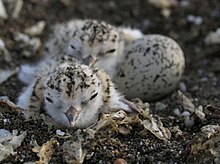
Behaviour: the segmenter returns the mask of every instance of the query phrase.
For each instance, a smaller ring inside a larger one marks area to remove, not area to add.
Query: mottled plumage
[[[96,122],[100,113],[105,109],[109,110],[114,109],[120,110],[121,109],[130,112],[133,110],[138,110],[138,108],[134,108],[130,102],[126,102],[121,94],[115,89],[113,84],[107,74],[100,70],[79,63],[71,57],[67,56],[62,57],[57,57],[54,59],[47,60],[40,63],[40,67],[36,73],[35,78],[18,99],[18,106],[26,110],[25,114],[27,118],[31,116],[35,116],[39,114],[42,109],[48,113],[52,118],[62,125],[70,127],[84,128]]]
[[[124,48],[124,42],[123,38],[118,30],[113,26],[102,21],[90,20],[73,20],[63,24],[59,24],[55,25],[52,31],[51,38],[47,41],[44,55],[49,56],[57,56],[66,54],[73,56],[87,65],[92,64],[98,67],[103,69],[111,76],[113,76],[115,72],[115,68],[117,64],[122,60],[122,56]]]

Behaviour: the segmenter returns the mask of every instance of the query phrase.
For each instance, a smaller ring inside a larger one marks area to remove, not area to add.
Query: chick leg
[[[128,105],[131,110],[133,111],[141,114],[141,110],[140,107],[139,107],[132,102],[124,98],[121,98],[120,101]]]

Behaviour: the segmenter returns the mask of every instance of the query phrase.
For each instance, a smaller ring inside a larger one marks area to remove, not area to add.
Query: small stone
[[[25,33],[26,33],[32,36],[40,35],[43,31],[45,27],[46,23],[45,21],[41,21],[39,22],[34,25],[30,27],[25,29]]]
[[[62,132],[59,128],[57,131],[56,129],[56,134],[60,136],[64,136],[65,134],[65,132]]]
[[[121,158],[117,158],[114,162],[114,164],[127,164],[127,161],[125,159]]]
[[[7,19],[8,18],[8,14],[7,13],[4,5],[2,1],[3,0],[0,0],[0,18]]]
[[[167,105],[163,103],[159,102],[157,102],[155,106],[156,106],[156,110],[160,111],[166,109]]]
[[[4,129],[0,129],[0,138],[3,138],[11,135],[11,134],[8,130]]]
[[[219,28],[214,32],[210,32],[207,36],[206,35],[205,42],[207,45],[220,44],[220,28]]]
[[[198,26],[202,24],[203,22],[203,18],[200,16],[188,15],[187,18],[188,22],[193,23]]]
[[[179,87],[182,92],[186,92],[187,90],[187,88],[184,82],[180,82]]]
[[[71,0],[60,0],[60,2],[66,6],[69,6],[71,2]]]
[[[181,0],[179,3],[181,7],[188,7],[190,4],[189,0]]]
[[[24,4],[23,0],[15,0],[14,3],[14,8],[11,16],[13,17],[11,18],[17,18],[19,15],[23,6],[23,2]]]

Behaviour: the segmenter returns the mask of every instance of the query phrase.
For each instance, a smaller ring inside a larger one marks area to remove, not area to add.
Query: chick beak
[[[97,60],[97,59],[90,55],[83,60],[85,62],[83,63],[90,66],[94,66],[96,64]]]
[[[75,107],[71,106],[64,114],[65,114],[70,124],[70,125],[74,126],[78,117],[79,113],[79,112]]]

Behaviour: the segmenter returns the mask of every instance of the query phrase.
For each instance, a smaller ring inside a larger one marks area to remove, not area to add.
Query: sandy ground
[[[73,18],[78,18],[83,19],[87,18],[103,20],[114,25],[127,26],[138,28],[146,34],[151,34],[155,33],[169,36],[177,41],[183,49],[186,59],[186,69],[181,81],[183,93],[191,100],[195,107],[202,106],[205,116],[204,120],[196,116],[194,123],[191,127],[184,126],[184,118],[176,116],[173,111],[178,108],[182,110],[184,105],[177,101],[178,95],[176,91],[162,100],[155,102],[150,102],[150,110],[154,115],[158,115],[163,123],[171,132],[172,136],[168,141],[162,141],[149,132],[144,135],[139,133],[144,129],[139,124],[133,125],[131,132],[125,135],[111,130],[103,130],[97,133],[94,139],[83,141],[83,150],[86,148],[87,152],[84,163],[112,163],[118,158],[123,158],[129,163],[186,163],[190,162],[197,163],[217,163],[220,151],[219,142],[220,128],[217,126],[210,137],[200,128],[208,125],[219,125],[220,115],[220,45],[206,45],[204,40],[210,31],[214,31],[219,27],[220,17],[220,1],[216,0],[208,1],[210,0],[180,0],[178,6],[171,9],[171,13],[169,17],[162,16],[160,9],[153,6],[146,0],[128,0],[124,1],[114,0],[107,0],[104,2],[101,0],[75,0],[66,5],[57,0],[24,0],[24,5],[18,18],[14,19],[0,20],[0,37],[6,44],[6,46],[12,57],[12,61],[6,62],[4,58],[0,55],[0,68],[14,68],[24,63],[29,63],[37,60],[40,54],[40,50],[32,57],[23,57],[22,52],[26,48],[14,40],[13,34],[17,31],[23,32],[26,27],[29,27],[39,21],[44,20],[46,23],[46,28],[39,36],[43,44],[49,33],[49,26],[59,22],[64,22]],[[27,131],[27,135],[20,147],[14,151],[18,153],[7,158],[2,163],[14,163],[40,160],[36,153],[32,151],[33,146],[29,146],[30,142],[36,140],[39,145],[51,140],[51,138],[55,138],[59,144],[54,147],[51,163],[64,163],[65,159],[60,146],[69,139],[59,137],[56,133],[57,128],[53,127],[49,131],[47,126],[42,120],[30,121],[24,121],[22,115],[12,111],[9,106],[2,104],[0,107],[1,111],[0,118],[0,127],[9,130]],[[8,96],[14,103],[24,85],[18,81],[16,74],[0,85],[0,96]],[[70,139],[75,140],[75,131],[62,129],[64,131],[72,135]],[[10,123],[3,123],[6,118],[10,120]],[[178,130],[174,130],[178,126]]]

